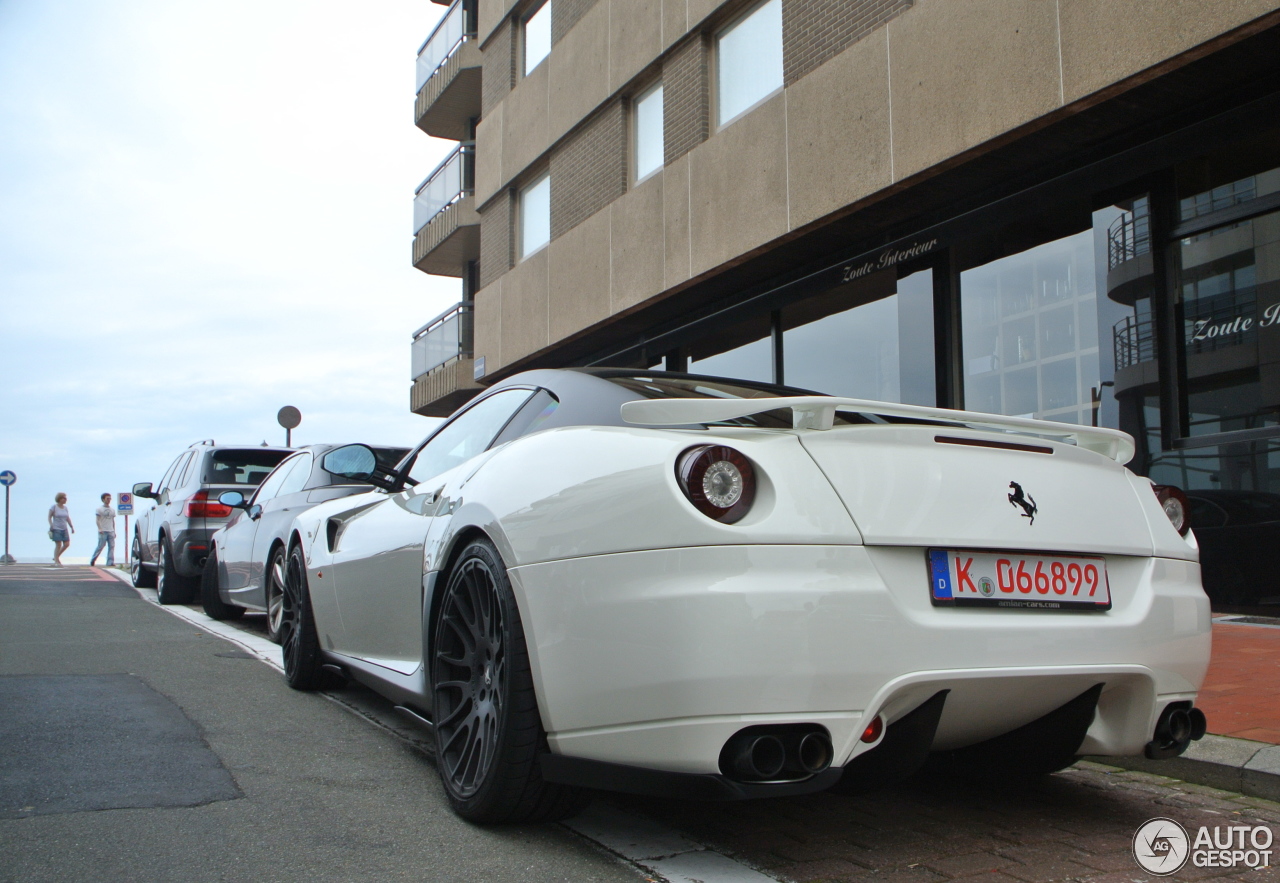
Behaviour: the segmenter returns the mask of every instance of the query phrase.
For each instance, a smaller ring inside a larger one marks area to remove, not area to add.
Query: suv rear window
[[[219,484],[257,486],[291,451],[251,449],[225,449],[212,452],[207,459],[203,482],[209,484]]]

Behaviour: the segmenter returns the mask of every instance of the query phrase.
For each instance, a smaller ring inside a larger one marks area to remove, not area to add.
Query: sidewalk
[[[1220,789],[1280,801],[1280,619],[1219,614],[1213,621],[1213,649],[1210,667],[1196,703],[1206,714],[1209,736],[1192,744],[1182,757],[1164,761],[1151,761],[1143,757],[1121,758],[1089,757],[1090,761],[1113,768],[1137,770]]]

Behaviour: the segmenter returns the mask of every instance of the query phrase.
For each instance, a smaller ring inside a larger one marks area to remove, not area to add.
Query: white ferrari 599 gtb
[[[472,821],[559,818],[581,805],[586,788],[722,800],[851,788],[910,775],[926,763],[953,771],[1037,775],[1063,768],[1081,754],[1175,756],[1204,733],[1204,715],[1193,705],[1210,657],[1210,616],[1182,494],[1127,471],[1133,439],[1115,430],[824,396],[767,384],[627,369],[535,370],[502,381],[462,408],[390,471],[366,448],[355,444],[328,453],[323,468],[377,489],[316,506],[297,518],[290,533],[282,629],[287,681],[304,690],[349,677],[374,688],[434,731],[439,771],[454,809]]]

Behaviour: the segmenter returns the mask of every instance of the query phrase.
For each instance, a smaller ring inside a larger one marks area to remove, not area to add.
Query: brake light
[[[1190,507],[1188,498],[1182,490],[1176,486],[1160,485],[1153,485],[1153,490],[1166,515],[1175,529],[1184,537],[1191,528],[1190,517]]]
[[[210,501],[208,490],[199,490],[186,502],[185,515],[189,518],[225,518],[231,516],[232,508],[217,501]]]
[[[676,472],[678,483],[688,499],[701,513],[724,523],[736,523],[748,513],[754,499],[756,481],[752,465],[744,455],[734,449],[720,445],[706,445],[687,449],[677,461]]]

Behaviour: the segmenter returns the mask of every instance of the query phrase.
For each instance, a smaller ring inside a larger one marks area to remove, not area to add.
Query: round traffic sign
[[[301,421],[301,413],[296,407],[290,406],[284,406],[279,411],[277,415],[278,422],[282,427],[290,430],[297,427]]]
[[[16,474],[12,471],[6,470],[4,471],[0,471],[0,485],[7,487],[16,483]]]

